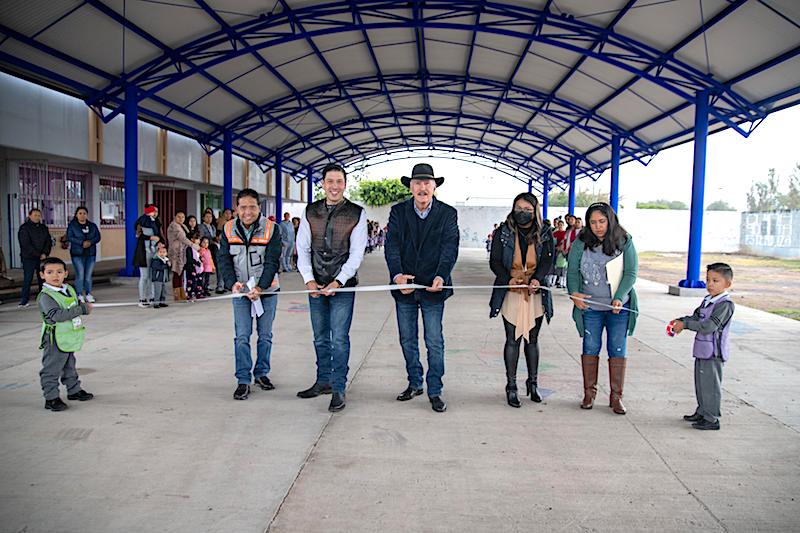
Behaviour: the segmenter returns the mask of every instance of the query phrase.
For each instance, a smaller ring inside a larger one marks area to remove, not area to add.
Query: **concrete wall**
[[[800,211],[784,211],[782,212],[758,213],[741,213],[740,244],[742,251],[749,254],[775,257],[800,259]]]
[[[0,145],[16,148],[31,150],[61,156],[86,158],[88,152],[89,135],[88,130],[88,109],[81,101],[5,74],[0,74]]]
[[[688,246],[690,214],[688,210],[639,210],[633,208],[620,210],[620,222],[633,237],[638,251],[686,252]],[[458,211],[461,246],[471,248],[483,248],[487,237],[493,228],[493,224],[503,222],[510,211],[510,207],[483,206],[455,206]],[[704,216],[703,245],[702,252],[736,252],[739,248],[739,212],[706,212]],[[390,205],[376,208],[367,207],[367,215],[369,219],[379,221],[382,226],[388,222]],[[548,215],[551,219],[566,214],[567,208],[550,208]],[[586,208],[576,208],[576,215],[583,217]]]
[[[172,177],[188,179],[194,181],[202,182],[203,169],[205,153],[200,145],[195,141],[186,137],[170,132],[169,131],[167,139],[167,174]]]

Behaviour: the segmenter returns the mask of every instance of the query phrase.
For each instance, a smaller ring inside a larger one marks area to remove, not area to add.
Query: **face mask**
[[[513,210],[513,217],[516,223],[520,225],[524,226],[530,223],[533,218],[533,214],[528,211],[522,210]]]

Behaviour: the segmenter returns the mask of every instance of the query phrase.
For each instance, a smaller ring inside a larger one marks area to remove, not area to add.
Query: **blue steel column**
[[[576,185],[576,181],[577,161],[573,156],[570,160],[569,175],[569,197],[568,214],[573,215],[574,217],[575,209]]]
[[[306,173],[307,177],[307,203],[310,204],[314,201],[313,195],[314,189],[314,184],[313,179],[312,168],[309,166]]]
[[[620,137],[617,135],[613,135],[611,145],[611,172],[610,195],[610,204],[614,211],[618,213],[619,193],[619,178],[620,156]]]
[[[705,283],[700,277],[701,248],[702,244],[702,230],[704,206],[704,188],[708,127],[708,117],[709,95],[705,90],[696,94],[694,138],[694,156],[689,245],[687,267],[687,278],[679,282],[679,287],[690,288],[705,288]]]
[[[542,206],[542,213],[543,219],[548,219],[548,213],[549,201],[548,197],[549,193],[549,172],[545,172],[543,178],[543,183]]]
[[[223,142],[223,176],[224,180],[223,187],[223,208],[232,208],[233,175],[232,150],[232,133],[227,129],[224,133]]]
[[[275,216],[278,221],[282,220],[283,188],[283,172],[282,159],[280,155],[277,155],[275,159],[275,164],[274,168],[275,172],[275,184],[276,188],[275,201],[275,207],[276,211]]]
[[[532,193],[533,191],[533,180],[529,178],[528,183],[527,181],[528,190],[527,188],[528,193]]]
[[[133,258],[136,250],[137,240],[135,233],[135,223],[138,217],[138,98],[138,91],[136,85],[127,85],[125,91],[124,114],[124,178],[125,200],[125,248],[126,256],[125,267],[120,271],[121,276],[134,277],[137,271],[133,265]]]

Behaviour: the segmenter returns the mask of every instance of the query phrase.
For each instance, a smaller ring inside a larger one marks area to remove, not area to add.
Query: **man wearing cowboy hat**
[[[412,177],[403,176],[400,181],[411,190],[412,198],[394,205],[390,213],[385,251],[391,282],[400,285],[414,283],[427,286],[424,290],[405,289],[391,291],[395,300],[400,342],[406,362],[408,386],[396,399],[400,401],[407,401],[423,393],[423,368],[420,362],[418,334],[418,315],[422,311],[425,344],[428,352],[427,390],[433,411],[444,412],[447,406],[441,396],[444,371],[444,343],[442,324],[445,301],[454,291],[441,287],[452,285],[451,276],[458,255],[459,235],[456,209],[434,198],[435,189],[443,184],[444,178],[435,176],[432,167],[426,163],[413,166]]]

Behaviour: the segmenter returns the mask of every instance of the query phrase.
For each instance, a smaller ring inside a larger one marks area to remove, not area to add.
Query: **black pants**
[[[521,338],[515,340],[515,326],[503,318],[506,337],[504,348],[504,359],[508,384],[516,386],[516,376],[519,358]],[[539,353],[538,336],[544,316],[536,319],[534,327],[529,332],[529,341],[524,341],[524,349],[529,378],[533,383],[537,383],[538,375]]]
[[[43,281],[39,275],[39,269],[41,261],[39,258],[33,259],[28,259],[22,258],[23,270],[23,283],[20,303],[25,304],[29,302],[30,296],[30,289],[34,275],[35,275],[40,291],[42,286]]]

